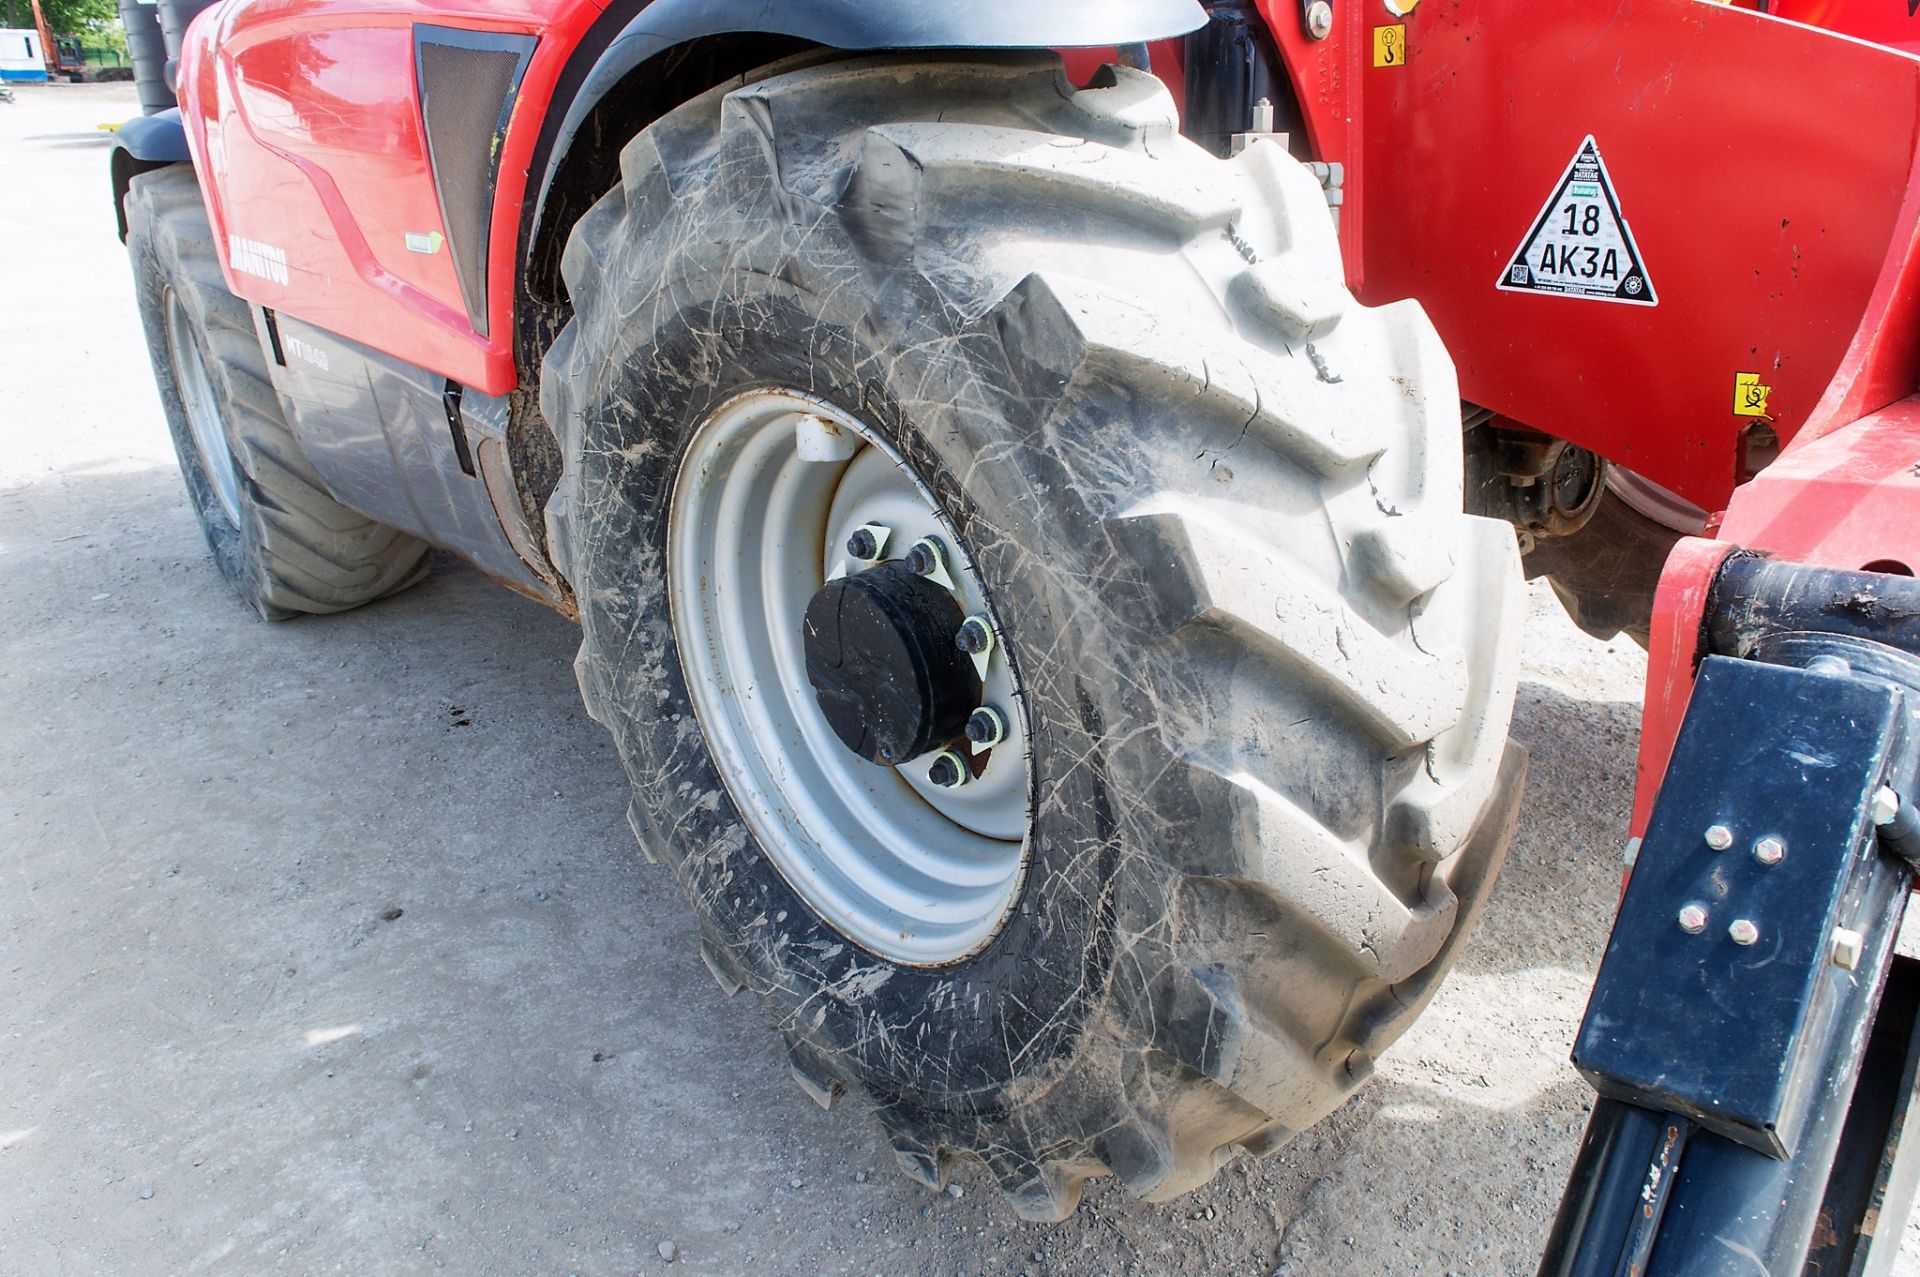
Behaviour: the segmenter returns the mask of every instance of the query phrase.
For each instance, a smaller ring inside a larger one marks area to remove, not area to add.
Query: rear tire
[[[1516,675],[1520,582],[1509,528],[1461,514],[1461,453],[1452,367],[1416,305],[1363,309],[1345,293],[1324,195],[1305,170],[1268,142],[1221,162],[1176,135],[1174,104],[1157,79],[1121,68],[1077,92],[1049,56],[942,61],[892,57],[803,65],[683,106],[625,148],[622,182],[575,227],[564,264],[575,315],[545,361],[542,405],[561,439],[565,471],[549,509],[550,544],[581,605],[580,685],[589,711],[612,731],[633,783],[632,823],[645,849],[668,860],[701,914],[706,960],[724,987],[760,993],[786,1038],[796,1079],[819,1101],[853,1091],[877,1108],[903,1170],[937,1187],[957,1156],[984,1163],[1025,1218],[1062,1219],[1089,1175],[1112,1174],[1154,1201],[1201,1185],[1239,1148],[1266,1153],[1340,1104],[1423,1006],[1466,933],[1505,849],[1522,762],[1504,743]],[[744,395],[769,389],[818,398],[895,454],[934,500],[986,588],[1031,732],[1024,876],[1013,908],[983,947],[935,966],[886,959],[825,921],[739,808],[747,789],[707,743],[669,600],[701,585],[670,579],[673,493],[702,430]]]
[[[426,544],[348,508],[332,498],[306,459],[282,414],[248,305],[226,289],[196,175],[188,165],[174,165],[135,176],[126,197],[127,242],[156,382],[188,493],[218,566],[238,594],[269,620],[350,609],[409,586],[425,576]]]

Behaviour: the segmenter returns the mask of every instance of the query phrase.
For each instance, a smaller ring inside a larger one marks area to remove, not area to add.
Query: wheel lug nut
[[[905,554],[904,561],[909,570],[921,576],[933,575],[943,567],[945,558],[945,547],[938,537],[928,536],[916,541]]]
[[[993,643],[993,631],[984,617],[976,615],[966,619],[955,635],[955,646],[962,652],[975,655],[988,651]]]
[[[859,527],[849,536],[845,549],[849,557],[861,562],[870,563],[878,561],[883,551],[886,528],[872,524]]]
[[[966,784],[972,777],[965,758],[956,750],[949,748],[941,751],[936,757],[929,770],[928,778],[935,785],[944,788],[956,788]]]
[[[1007,736],[1007,720],[999,709],[989,704],[975,710],[965,725],[964,733],[968,741],[978,746],[989,747],[1001,743]]]

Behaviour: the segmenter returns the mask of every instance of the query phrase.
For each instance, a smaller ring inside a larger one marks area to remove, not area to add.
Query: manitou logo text
[[[284,338],[284,346],[287,352],[304,362],[322,371],[330,371],[330,357],[326,351],[290,335]]]
[[[229,239],[230,263],[233,270],[267,280],[283,286],[288,284],[287,256],[283,249],[239,236],[230,234]]]

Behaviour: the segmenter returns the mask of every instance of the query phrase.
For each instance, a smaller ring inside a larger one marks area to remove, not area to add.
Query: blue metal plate
[[[1833,1011],[1839,989],[1858,977],[1830,961],[1834,928],[1861,925],[1859,896],[1874,849],[1867,801],[1880,782],[1901,706],[1901,694],[1884,682],[1711,656],[1704,664],[1575,1046],[1574,1061],[1602,1094],[1687,1115],[1730,1138],[1780,1157],[1795,1148],[1817,1080],[1802,1062],[1801,1044]],[[1691,905],[1701,916],[1682,920]]]

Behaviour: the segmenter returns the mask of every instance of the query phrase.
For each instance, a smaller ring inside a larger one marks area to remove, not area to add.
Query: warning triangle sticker
[[[1592,136],[1586,136],[1552,194],[1496,283],[1501,291],[1544,293],[1636,305],[1657,306],[1657,296],[1621,210],[1614,186]]]

